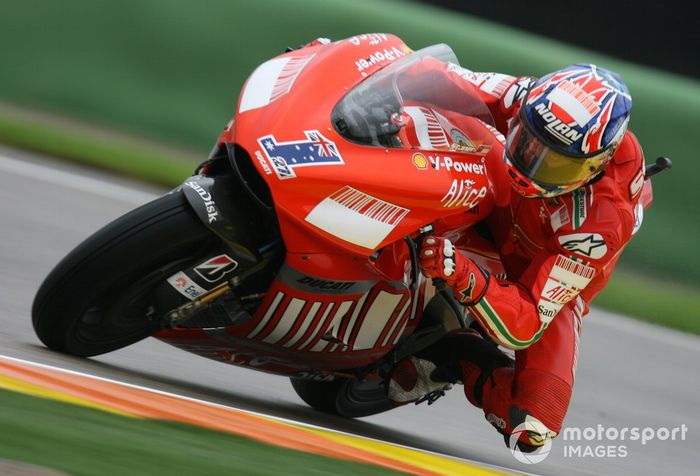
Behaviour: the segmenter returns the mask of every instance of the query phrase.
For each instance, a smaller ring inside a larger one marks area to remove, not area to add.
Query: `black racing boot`
[[[454,375],[458,375],[459,381],[465,385],[465,393],[470,402],[481,409],[482,405],[483,386],[496,368],[505,367],[514,367],[514,360],[499,349],[497,345],[488,337],[483,337],[477,329],[467,329],[454,331],[447,336],[447,345],[449,352],[450,371]]]

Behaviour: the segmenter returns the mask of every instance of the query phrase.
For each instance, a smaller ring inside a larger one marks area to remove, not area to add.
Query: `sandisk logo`
[[[540,103],[534,108],[547,124],[545,127],[551,134],[565,144],[570,145],[582,138],[583,134],[573,129],[562,121],[542,103]]]
[[[202,199],[204,203],[206,211],[208,215],[208,222],[212,223],[216,221],[219,213],[216,207],[215,203],[212,199],[211,194],[208,192],[197,183],[195,182],[189,181],[184,184],[195,190]]]

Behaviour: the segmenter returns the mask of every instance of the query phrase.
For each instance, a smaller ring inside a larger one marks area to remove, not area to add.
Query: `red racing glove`
[[[423,246],[419,256],[421,270],[426,277],[444,280],[448,286],[452,288],[455,296],[460,303],[467,305],[478,302],[486,292],[489,281],[489,274],[469,258],[460,254],[448,239],[430,236],[423,239]]]

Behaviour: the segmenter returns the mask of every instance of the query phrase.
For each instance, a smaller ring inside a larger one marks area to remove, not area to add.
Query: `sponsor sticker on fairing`
[[[207,214],[208,222],[211,223],[217,222],[219,218],[219,211],[215,202],[212,197],[210,192],[205,189],[196,181],[192,180],[184,183],[184,185],[194,190],[199,196],[202,200]]]
[[[383,42],[388,41],[388,35],[383,33],[368,33],[370,34],[365,34],[354,36],[348,39],[348,42],[356,46],[361,45],[364,41],[370,45],[375,46]]]
[[[342,165],[344,162],[335,143],[324,136],[317,130],[303,131],[307,139],[283,142],[277,140],[273,134],[258,138],[258,143],[265,154],[270,164],[275,171],[279,179],[287,179],[297,177],[294,168],[308,166],[335,165]]]
[[[270,175],[273,173],[271,169],[268,164],[263,157],[261,152],[258,150],[255,151],[255,156],[258,162],[262,168],[266,175]]]
[[[424,154],[420,153],[417,153],[412,156],[412,162],[417,169],[420,170],[427,170],[428,168],[428,160]]]
[[[235,270],[238,266],[238,262],[226,254],[222,254],[209,259],[193,268],[195,269],[193,270],[201,277],[208,282],[214,283],[220,280],[227,274]]]
[[[200,296],[205,294],[207,291],[187,276],[185,273],[180,271],[169,277],[167,281],[174,289],[190,300],[193,300]]]
[[[387,62],[393,62],[411,52],[410,48],[404,45],[400,46],[401,47],[394,46],[378,50],[372,53],[367,58],[360,58],[354,62],[358,72],[360,72],[362,76],[366,76],[367,74],[366,70],[374,66]]]
[[[413,123],[415,133],[421,148],[424,149],[447,148],[449,144],[446,134],[437,116],[429,108],[412,106],[403,107],[403,112],[410,117]]]
[[[269,60],[258,67],[248,80],[242,93],[239,108],[239,113],[263,107],[285,95],[290,91],[298,76],[314,55],[285,57]]]
[[[416,153],[412,157],[412,161],[415,167],[419,170],[427,170],[431,169],[437,171],[442,171],[482,175],[486,175],[486,167],[484,163],[478,163],[468,160],[462,160],[450,156]],[[470,185],[473,185],[474,181],[470,181]]]
[[[306,216],[305,220],[324,231],[343,240],[365,248],[373,249],[377,247],[402,220],[409,213],[408,209],[395,205],[362,192],[349,186],[345,186],[324,199]]]
[[[475,207],[488,193],[487,187],[475,188],[476,181],[469,179],[454,179],[451,184],[450,188],[440,201],[444,208],[451,208],[464,207],[470,209]]]
[[[453,151],[464,152],[479,155],[485,155],[490,151],[492,147],[491,145],[473,141],[458,129],[452,128],[450,131],[450,137],[452,142],[448,148]]]
[[[471,174],[482,175],[486,175],[486,167],[484,163],[477,163],[467,160],[460,160],[450,156],[434,155],[428,155],[428,159],[431,164],[433,169],[437,171],[444,170],[451,172],[462,172]]]

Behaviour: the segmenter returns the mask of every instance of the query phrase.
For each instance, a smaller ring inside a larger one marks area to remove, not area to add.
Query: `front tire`
[[[32,311],[33,326],[39,339],[51,349],[79,356],[94,356],[124,347],[151,335],[160,328],[158,310],[153,307],[153,290],[168,277],[191,262],[214,238],[197,217],[181,192],[173,192],[144,205],[109,224],[88,238],[64,258],[45,279],[35,298]]]

